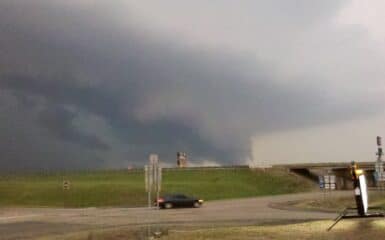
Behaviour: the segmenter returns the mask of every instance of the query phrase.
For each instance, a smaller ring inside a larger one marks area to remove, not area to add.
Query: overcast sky
[[[375,136],[385,134],[385,114],[383,110],[385,87],[385,34],[384,21],[385,3],[379,0],[363,1],[333,0],[313,1],[303,0],[281,1],[275,0],[257,1],[253,0],[235,1],[226,0],[196,1],[167,0],[163,1],[125,0],[106,1],[90,0],[0,0],[0,168],[6,170],[96,168],[115,168],[144,165],[149,153],[158,153],[163,163],[174,164],[177,150],[187,152],[192,164],[267,164],[294,162],[370,161],[375,159]]]

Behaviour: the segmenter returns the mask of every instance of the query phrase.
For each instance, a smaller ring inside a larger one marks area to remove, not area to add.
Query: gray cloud
[[[55,107],[52,106],[39,114],[39,122],[44,128],[48,129],[53,136],[57,138],[77,144],[79,144],[87,148],[94,148],[102,150],[108,150],[109,146],[94,136],[82,134],[73,126],[73,122],[77,114],[68,110],[61,106]]]
[[[0,44],[0,87],[5,95],[0,105],[8,118],[0,120],[1,124],[10,128],[0,130],[0,136],[9,143],[2,146],[0,166],[8,169],[19,168],[23,161],[34,157],[24,168],[51,168],[122,167],[129,162],[141,165],[149,153],[157,151],[166,162],[172,162],[176,151],[186,151],[196,160],[208,159],[226,163],[239,163],[249,156],[251,136],[337,122],[376,113],[381,99],[374,97],[363,99],[364,90],[355,91],[356,86],[336,88],[329,75],[322,74],[317,61],[298,59],[306,67],[299,73],[296,65],[292,73],[286,70],[291,56],[290,47],[293,42],[293,32],[300,36],[313,27],[330,23],[330,17],[336,14],[342,5],[333,1],[327,1],[319,6],[301,0],[295,5],[268,2],[256,10],[268,13],[259,18],[249,14],[245,17],[256,22],[252,25],[260,35],[260,54],[246,53],[241,49],[211,48],[203,45],[187,46],[186,41],[170,34],[167,29],[161,34],[157,33],[142,21],[140,11],[134,3],[128,7],[124,1],[108,4],[97,1],[66,2],[41,0],[32,5],[25,1],[5,1],[0,4]],[[317,36],[333,30],[323,26],[311,32]],[[230,38],[237,38],[247,46],[248,39],[241,35],[230,34]],[[247,7],[238,6],[234,11],[239,17]],[[221,3],[207,3],[209,11],[216,6],[221,8]],[[365,44],[366,40],[356,43],[352,48]],[[266,19],[272,27],[263,27]],[[224,14],[228,11],[226,3],[222,9]],[[211,32],[202,25],[201,32]],[[222,37],[219,30],[213,39]],[[177,16],[188,24],[188,18]],[[263,59],[265,52],[272,59]],[[304,43],[302,52],[309,47]],[[177,5],[173,7],[183,10],[182,6]],[[170,13],[177,11],[170,6]],[[24,126],[14,127],[15,122]],[[366,54],[358,52],[359,57]],[[166,26],[169,19],[164,19]]]

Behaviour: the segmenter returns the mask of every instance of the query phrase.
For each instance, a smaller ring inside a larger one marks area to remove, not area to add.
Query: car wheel
[[[193,206],[196,208],[197,208],[201,207],[201,203],[197,202],[194,202]]]
[[[173,204],[171,203],[165,203],[164,208],[169,209],[173,208]]]

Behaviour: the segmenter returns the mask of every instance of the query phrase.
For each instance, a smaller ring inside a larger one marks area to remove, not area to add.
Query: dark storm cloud
[[[99,139],[94,136],[90,135],[81,134],[76,128],[73,124],[76,114],[68,110],[61,106],[54,107],[52,106],[40,113],[39,118],[39,122],[44,128],[48,129],[53,136],[66,141],[81,145],[88,148],[94,148],[102,150],[108,150],[109,146],[104,143]]]
[[[72,143],[67,141],[63,141],[52,136],[52,132],[48,129],[40,127],[38,120],[42,110],[46,109],[46,103],[41,99],[31,96],[26,97],[23,101],[17,100],[14,94],[2,88],[0,92],[0,109],[1,113],[0,120],[1,124],[0,129],[0,137],[2,140],[0,147],[1,171],[24,170],[24,171],[40,169],[41,170],[64,169],[93,167],[98,168],[103,166],[103,162],[98,153],[94,148],[90,150],[78,143]],[[28,101],[27,105],[24,101]]]
[[[132,113],[126,111],[126,107],[130,106],[129,102],[130,97],[125,96],[131,94],[130,88],[125,88],[126,91],[120,95],[118,90],[110,92],[107,88],[81,87],[70,81],[53,81],[42,78],[34,78],[27,76],[13,75],[11,76],[4,76],[0,84],[3,87],[10,90],[16,98],[21,104],[21,109],[17,109],[22,112],[24,107],[29,107],[35,97],[42,97],[50,104],[45,104],[42,111],[35,111],[37,116],[36,119],[38,126],[48,130],[53,136],[66,141],[70,141],[76,144],[80,144],[84,147],[96,148],[100,150],[105,150],[109,148],[102,140],[93,136],[83,135],[80,131],[73,123],[76,117],[83,111],[100,116],[108,122],[113,128],[112,133],[124,143],[128,144],[127,149],[121,150],[128,154],[135,161],[146,158],[147,154],[155,150],[160,153],[166,159],[174,159],[175,155],[175,149],[182,149],[189,152],[195,152],[205,156],[222,155],[224,161],[231,161],[233,156],[211,144],[200,137],[197,131],[187,125],[182,123],[177,119],[170,119],[160,120],[149,123],[139,121],[134,118]],[[63,106],[70,106],[75,107],[76,111],[71,111]],[[27,100],[25,96],[29,96]]]
[[[366,107],[367,102],[346,103],[329,100],[325,89],[330,88],[327,84],[316,87],[306,83],[307,77],[313,81],[323,81],[321,76],[288,77],[293,82],[298,79],[298,83],[283,84],[276,80],[275,68],[249,54],[238,54],[221,50],[187,48],[174,39],[142,31],[131,18],[130,11],[123,12],[120,0],[114,4],[68,2],[52,1],[37,1],[35,5],[24,1],[5,1],[0,4],[0,44],[0,88],[7,94],[0,105],[8,119],[0,119],[0,124],[5,121],[11,127],[13,118],[24,127],[2,130],[0,137],[10,140],[14,134],[21,137],[2,146],[0,165],[9,169],[16,168],[25,159],[32,159],[26,168],[39,168],[43,166],[76,168],[83,167],[124,166],[128,160],[137,163],[142,162],[150,152],[158,152],[165,161],[174,161],[176,151],[186,151],[196,159],[212,159],[226,163],[237,163],[249,155],[251,137],[255,135],[337,121],[375,111]],[[290,19],[297,25],[309,16],[291,18],[291,13],[282,20]],[[335,7],[327,5],[320,16],[328,16],[328,11],[336,11]],[[28,116],[28,123],[23,123],[23,115]],[[304,9],[312,8],[304,1]],[[122,21],[123,15],[128,23]]]

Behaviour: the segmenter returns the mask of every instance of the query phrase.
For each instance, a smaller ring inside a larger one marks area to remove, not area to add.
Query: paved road
[[[303,194],[284,195],[234,200],[225,200],[208,202],[202,208],[196,209],[182,209],[160,210],[141,208],[97,208],[75,209],[37,208],[12,208],[0,209],[0,239],[34,239],[35,237],[50,234],[59,234],[83,230],[121,226],[138,226],[157,223],[166,224],[214,224],[223,223],[239,224],[278,221],[324,219],[332,219],[336,214],[328,213],[291,210],[284,210],[271,207],[272,205],[284,202],[317,198],[322,197],[322,193],[305,193]],[[353,193],[349,192],[334,192],[330,195],[334,197],[351,195]]]

